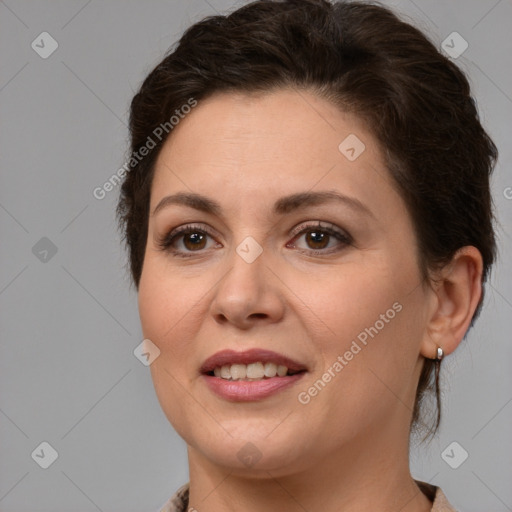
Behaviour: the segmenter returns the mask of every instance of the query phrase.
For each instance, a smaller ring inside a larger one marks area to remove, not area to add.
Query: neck
[[[401,433],[388,428],[391,438],[387,440],[382,424],[376,431],[369,431],[353,440],[337,452],[330,452],[319,460],[303,466],[296,464],[296,470],[288,468],[278,470],[264,469],[249,472],[230,468],[222,468],[208,460],[199,452],[189,446],[190,484],[189,510],[208,510],[212,512],[227,512],[238,510],[253,512],[264,510],[285,510],[290,511],[321,510],[325,512],[360,512],[364,510],[378,510],[382,512],[429,512],[433,504],[421,491],[410,474],[409,466],[408,441],[397,451],[396,439],[409,439]]]

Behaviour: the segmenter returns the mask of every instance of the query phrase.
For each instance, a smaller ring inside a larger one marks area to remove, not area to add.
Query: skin
[[[155,389],[164,413],[187,444],[190,470],[190,506],[200,511],[322,510],[326,512],[368,510],[417,512],[430,510],[432,504],[416,485],[409,471],[409,427],[417,384],[424,357],[435,358],[437,345],[450,355],[463,338],[481,294],[482,257],[474,247],[463,247],[431,286],[421,281],[417,255],[417,242],[410,215],[389,174],[376,140],[358,119],[340,111],[310,91],[285,89],[262,95],[222,93],[203,101],[174,129],[158,156],[151,193],[151,213],[163,197],[179,192],[204,194],[221,204],[220,216],[173,204],[150,216],[145,260],[139,287],[139,309],[143,332],[161,351],[150,367]],[[266,399],[248,403],[230,402],[211,393],[198,371],[205,359],[222,349],[244,350],[254,347],[274,350],[307,365],[308,371],[299,383]],[[365,329],[373,325],[397,302],[403,307],[308,404],[299,403],[298,394],[309,389]],[[363,213],[342,203],[330,202],[279,215],[272,214],[273,202],[291,193],[333,190],[359,200],[371,213]],[[158,241],[173,229],[190,223],[205,225],[213,231],[198,251],[186,235],[174,240],[175,249],[193,256],[183,259],[158,247]],[[332,236],[321,244],[309,234],[291,235],[293,228],[320,220],[353,237],[350,244],[341,243]],[[349,134],[356,134],[366,148],[356,160],[350,162],[337,148]],[[264,251],[253,263],[247,263],[235,250],[247,236],[253,237]],[[250,441],[262,457],[249,468],[236,454]]]

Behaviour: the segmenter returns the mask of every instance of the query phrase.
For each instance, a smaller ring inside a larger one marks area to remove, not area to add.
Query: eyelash
[[[293,240],[306,233],[313,231],[319,231],[335,238],[341,243],[342,247],[328,250],[298,249],[301,252],[316,256],[320,256],[334,253],[340,251],[344,246],[352,244],[352,239],[350,235],[334,229],[332,224],[322,224],[320,220],[313,224],[302,224],[293,230],[291,234]],[[201,253],[201,250],[184,252],[176,249],[172,247],[174,241],[178,238],[188,234],[201,234],[213,237],[214,236],[206,226],[197,224],[189,224],[173,230],[157,241],[159,249],[170,253],[176,257],[186,258],[195,256],[195,253]]]

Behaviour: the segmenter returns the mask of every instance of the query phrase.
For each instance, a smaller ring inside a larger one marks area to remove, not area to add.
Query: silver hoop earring
[[[443,349],[440,347],[437,348],[437,352],[436,359],[435,357],[436,362],[440,362],[443,359],[444,355]]]

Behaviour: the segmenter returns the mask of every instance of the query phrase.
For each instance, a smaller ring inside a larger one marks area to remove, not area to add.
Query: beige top
[[[421,491],[434,503],[430,512],[458,512],[448,501],[445,495],[439,487],[423,482],[415,480]],[[188,512],[189,488],[189,484],[187,483],[178,489],[176,493],[171,497],[159,512]]]

